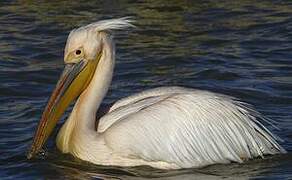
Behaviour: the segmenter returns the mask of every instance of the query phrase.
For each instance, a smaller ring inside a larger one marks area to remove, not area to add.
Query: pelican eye
[[[77,55],[80,55],[81,53],[81,49],[80,51],[79,49],[75,51],[76,56]]]

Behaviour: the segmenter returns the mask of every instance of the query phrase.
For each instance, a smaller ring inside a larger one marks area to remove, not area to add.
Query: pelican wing
[[[194,90],[183,88],[171,87],[173,88],[159,88],[141,93],[122,100],[112,107],[109,113],[99,120],[98,132],[103,133],[108,146],[116,152],[122,152],[126,157],[141,158],[147,161],[160,161],[173,163],[183,168],[198,166],[203,166],[216,163],[227,163],[231,161],[241,162],[245,159],[264,155],[265,154],[274,154],[286,151],[274,140],[274,136],[257,120],[263,119],[260,114],[253,110],[244,103],[238,101],[231,97],[206,91]]]
[[[132,104],[138,101],[146,99],[150,97],[156,97],[161,96],[170,95],[174,93],[185,93],[189,92],[189,89],[181,87],[173,86],[171,87],[162,87],[146,90],[140,93],[138,93],[122,99],[118,101],[111,107],[109,112],[116,110],[116,109],[127,105]]]
[[[109,108],[108,113],[99,120],[98,128],[98,132],[102,133],[103,132],[107,129],[114,123],[121,120],[126,118],[130,115],[138,112],[142,109],[146,108],[158,102],[163,100],[168,97],[172,95],[180,93],[184,93],[188,92],[188,89],[180,87],[159,87],[161,88],[157,88],[144,91],[140,93],[135,94],[120,100],[115,103]]]

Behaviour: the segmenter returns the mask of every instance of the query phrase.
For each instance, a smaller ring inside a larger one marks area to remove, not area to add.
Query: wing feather
[[[194,90],[183,88],[178,88],[162,89],[160,88],[132,96],[132,99],[128,98],[119,102],[109,113],[101,119],[99,131],[104,133],[107,144],[117,152],[122,152],[126,156],[136,158],[141,158],[148,161],[163,161],[175,164],[183,168],[198,167],[216,163],[226,163],[232,161],[239,162],[243,162],[243,160],[267,154],[276,154],[285,151],[276,141],[272,133],[265,128],[259,121],[264,119],[259,113],[251,109],[248,105],[228,96],[218,94],[205,91]]]

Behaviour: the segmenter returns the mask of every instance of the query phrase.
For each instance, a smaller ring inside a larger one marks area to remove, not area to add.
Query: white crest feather
[[[103,20],[93,23],[90,24],[80,28],[78,29],[89,29],[94,28],[94,30],[99,31],[106,31],[115,30],[124,29],[130,27],[135,27],[132,23],[135,21],[129,17],[122,17],[124,18],[119,18],[113,19]]]
[[[136,27],[132,24],[131,23],[135,21],[129,17],[124,17],[122,18],[103,20],[80,27],[72,30],[69,35],[67,41],[65,49],[65,53],[64,57],[66,58],[68,53],[78,48],[82,45],[88,56],[93,57],[96,55],[96,49],[100,46],[96,40],[98,36],[97,35],[98,32],[103,31],[109,32],[113,30],[126,29],[124,28],[132,27]]]

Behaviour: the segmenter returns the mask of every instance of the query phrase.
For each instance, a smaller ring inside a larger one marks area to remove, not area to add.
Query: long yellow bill
[[[75,100],[88,85],[92,78],[96,68],[98,61],[86,61],[82,60],[75,64],[67,64],[53,92],[43,113],[36,132],[34,137],[32,145],[27,155],[28,160],[29,159],[35,156],[40,151],[59,120],[66,109],[70,104],[74,100]]]

